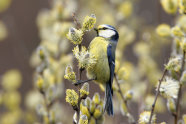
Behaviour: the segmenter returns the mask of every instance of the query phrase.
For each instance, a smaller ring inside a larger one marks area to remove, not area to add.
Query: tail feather
[[[112,117],[114,113],[113,110],[112,96],[112,89],[110,85],[108,84],[110,83],[106,83],[105,97],[105,101],[104,105],[105,103],[104,108],[104,112],[107,111],[107,113],[110,117],[112,114]]]

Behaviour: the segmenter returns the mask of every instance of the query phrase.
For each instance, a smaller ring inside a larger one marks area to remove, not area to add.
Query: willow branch
[[[124,96],[122,92],[121,87],[118,81],[116,74],[115,73],[115,77],[116,83],[118,87],[118,91],[121,97],[123,102],[126,104],[127,110],[130,114],[129,109],[127,103],[127,101]],[[135,119],[133,123],[132,121],[132,124],[136,124]]]
[[[121,90],[121,88],[117,78],[115,74],[115,77],[116,83],[118,87],[118,91],[124,103],[127,105],[127,101],[124,96]]]
[[[81,84],[77,85],[74,85],[78,87],[78,97],[79,95],[77,110],[76,108],[77,114],[77,124],[79,123],[80,115],[80,106],[81,100],[82,100],[80,96],[80,92]],[[79,28],[81,27],[81,24],[77,21],[75,13],[73,13],[72,16],[73,19],[75,24],[76,24],[76,27]],[[85,69],[79,68],[78,72],[79,76],[79,80],[81,81],[82,73],[82,71]],[[77,46],[79,47],[79,51],[81,51],[81,43]]]
[[[78,21],[76,17],[75,13],[73,13],[72,16],[73,19],[75,24],[76,24],[77,28],[80,28],[81,26],[81,25]]]
[[[165,68],[162,76],[160,80],[159,81],[157,90],[156,95],[154,101],[152,105],[150,119],[149,120],[149,124],[151,124],[151,122],[154,111],[157,99],[160,92],[160,87],[163,80],[167,72],[167,68],[166,70]]]
[[[78,97],[79,95],[78,103],[77,116],[77,124],[79,122],[80,116],[80,105],[81,101],[80,92],[81,85],[82,84],[78,85]],[[83,71],[80,67],[79,72],[79,80],[81,80],[82,71]]]
[[[42,92],[42,94],[43,96],[46,109],[48,120],[49,118],[50,107],[47,101],[47,97],[45,92]],[[48,123],[50,124],[50,120]]]
[[[174,115],[175,124],[177,124],[179,117],[179,112],[181,108],[180,101],[181,101],[182,89],[182,84],[180,81],[180,87],[179,88],[177,100],[176,107],[176,113]],[[185,62],[185,51],[183,51],[182,63],[179,77],[179,82],[181,79],[181,77],[184,70]]]

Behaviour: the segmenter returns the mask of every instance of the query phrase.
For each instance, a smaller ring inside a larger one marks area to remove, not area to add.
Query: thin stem
[[[76,24],[77,28],[80,28],[81,26],[81,25],[78,21],[75,15],[77,14],[73,13],[72,16],[73,19],[75,24]]]
[[[82,84],[78,85],[78,97],[79,95],[78,103],[77,116],[77,124],[79,122],[80,116],[80,105],[81,101],[80,92],[81,85]],[[78,72],[79,76],[79,80],[81,80],[81,77],[83,69],[81,68],[79,68]],[[81,44],[77,45],[79,46],[79,50],[81,51]]]
[[[118,87],[118,91],[124,103],[127,105],[127,101],[124,96],[121,90],[121,88],[117,78],[115,74],[115,77],[116,83]]]
[[[151,124],[151,122],[154,111],[157,99],[160,92],[160,87],[163,80],[167,72],[167,69],[165,69],[161,78],[159,81],[157,90],[156,95],[154,101],[152,105],[151,113],[149,121],[149,124]]]
[[[118,87],[118,91],[124,103],[126,104],[127,110],[129,113],[130,115],[129,109],[127,105],[127,101],[124,96],[121,90],[121,87],[118,81],[116,74],[115,73],[115,77],[116,83]],[[131,124],[136,124],[135,119],[133,123],[132,121]]]
[[[80,116],[80,106],[81,100],[82,100],[80,96],[80,91],[81,85],[82,84],[78,85],[78,96],[79,96],[77,110],[76,109],[77,113],[77,124],[79,122]],[[77,28],[81,28],[81,25],[76,18],[76,14],[74,13],[73,12],[72,17],[74,21],[74,23],[75,23]],[[81,80],[82,72],[84,69],[80,68],[79,68],[78,72],[79,76],[79,80]],[[78,44],[79,50],[80,52],[81,50],[81,44]]]
[[[47,98],[45,92],[41,93],[43,94],[45,104],[47,113],[48,120],[49,118],[49,114],[50,108],[48,103],[47,102]],[[50,124],[50,121],[47,123]]]
[[[78,97],[79,95],[78,103],[77,116],[77,124],[79,122],[80,116],[80,105],[81,101],[80,92],[81,85],[82,84],[78,85]],[[80,67],[79,72],[79,80],[81,80],[82,69]]]
[[[180,85],[178,93],[178,97],[176,105],[176,113],[174,115],[175,120],[175,124],[177,124],[179,118],[179,114],[181,107],[180,103],[181,99],[182,91],[182,84],[180,81]],[[181,79],[181,77],[184,70],[185,62],[185,51],[183,51],[182,63],[181,68],[180,74],[179,77],[179,82]]]

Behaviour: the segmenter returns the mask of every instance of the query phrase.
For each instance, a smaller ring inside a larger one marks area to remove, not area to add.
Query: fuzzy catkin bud
[[[179,0],[179,12],[182,14],[186,14],[186,0]]]
[[[184,38],[181,43],[180,45],[181,45],[182,50],[186,52],[186,38]]]
[[[165,97],[166,98],[175,98],[176,100],[177,96],[179,87],[179,82],[178,81],[173,79],[169,77],[166,77],[164,81],[163,80],[160,87],[160,91],[161,95]]]
[[[170,98],[167,100],[167,106],[168,110],[172,113],[175,113],[176,111],[176,105],[174,99]]]
[[[93,113],[94,113],[96,106],[96,105],[93,100],[90,105],[90,112]]]
[[[55,123],[55,119],[56,115],[54,114],[56,114],[54,110],[51,110],[50,113],[50,117],[49,118],[52,123]]]
[[[177,11],[178,3],[177,5],[177,0],[162,0],[160,1],[162,6],[166,13],[167,12],[169,14],[175,14]]]
[[[73,106],[75,110],[76,105],[77,107],[78,102],[78,98],[79,98],[77,93],[73,90],[71,89],[67,89],[66,92],[66,102],[67,102]]]
[[[83,68],[81,69],[88,68],[86,69],[91,68],[93,68],[96,63],[97,60],[94,55],[89,53],[89,51],[85,48],[87,47],[82,46],[81,48],[81,52],[80,49],[77,45],[76,48],[75,46],[73,50],[72,50],[74,55],[78,61],[79,65],[79,68]]]
[[[178,37],[183,37],[184,35],[184,34],[180,28],[181,27],[176,26],[172,28],[171,31],[172,35]]]
[[[81,69],[88,68],[93,68],[96,63],[96,59],[94,55],[90,54],[88,50],[87,51],[86,47],[82,46],[81,48],[81,52],[80,49],[77,45],[76,48],[75,46],[73,50],[72,50],[74,55],[78,61],[79,65],[79,68],[83,68]]]
[[[132,13],[133,9],[133,6],[131,1],[125,1],[121,3],[118,9],[119,9],[119,11],[124,18],[130,17]]]
[[[36,82],[36,85],[40,92],[43,93],[44,85],[44,81],[42,77],[40,76],[39,76]]]
[[[100,95],[97,93],[95,93],[93,97],[93,100],[95,104],[99,104],[100,102]]]
[[[81,43],[83,39],[82,36],[83,36],[83,32],[80,30],[76,29],[72,27],[69,29],[68,35],[67,33],[67,38],[74,44],[76,45]]]
[[[80,119],[78,124],[88,124],[88,119],[86,115],[82,115],[81,114]]]
[[[85,105],[89,108],[90,108],[91,101],[90,97],[87,97],[85,101]]]
[[[172,58],[170,59],[168,63],[165,67],[165,68],[173,73],[179,73],[181,69],[181,58],[179,55],[178,57]]]
[[[120,105],[120,109],[123,116],[126,116],[128,112],[128,111],[127,107],[125,103],[123,103]]]
[[[20,71],[16,69],[12,69],[7,71],[2,75],[1,76],[1,85],[4,90],[9,91],[13,91],[19,88],[21,84],[22,80],[22,77]]]
[[[49,117],[46,115],[44,115],[44,122],[45,124],[49,124],[50,122]]]
[[[119,69],[120,65],[120,60],[119,62],[116,58],[115,65],[115,73],[117,73]]]
[[[90,119],[89,124],[96,124],[96,121],[94,117],[90,117],[92,118]]]
[[[131,100],[133,96],[133,92],[131,90],[127,91],[127,93],[125,95],[125,99],[127,100]]]
[[[185,124],[186,124],[186,114],[183,115],[183,120]]]
[[[99,104],[98,108],[97,106],[94,112],[93,116],[97,119],[101,116],[102,112],[102,108]]]
[[[185,70],[182,74],[180,81],[182,84],[186,84],[186,72]]]
[[[73,82],[76,82],[76,76],[74,71],[73,70],[72,66],[70,65],[68,65],[65,70],[65,73],[64,78]]]
[[[92,101],[88,96],[84,101],[83,99],[80,105],[80,112],[81,114],[86,116],[88,120],[88,123],[91,124],[102,124],[104,120],[103,113],[103,101],[98,97],[100,97],[98,93],[95,93],[94,96],[94,101],[92,97]],[[97,101],[97,103],[94,102]]]
[[[174,39],[175,45],[175,46],[176,49],[174,50],[179,51],[181,46],[181,42],[180,38],[175,37]]]
[[[156,28],[156,32],[159,36],[164,37],[170,36],[170,33],[171,29],[169,25],[167,24],[161,24]]]
[[[41,46],[37,48],[37,52],[39,57],[40,57],[41,60],[44,60],[46,58],[46,54],[44,48]]]
[[[159,124],[166,124],[166,122],[162,122]]]
[[[63,13],[64,9],[63,6],[61,2],[56,2],[54,5],[52,10],[51,13],[52,18],[57,21],[57,20],[61,20],[63,17],[63,15],[64,11]]]
[[[91,30],[96,22],[96,16],[93,14],[89,15],[91,16],[86,16],[83,22],[82,32],[83,30],[83,32]]]
[[[76,124],[77,124],[77,112],[75,112],[73,116],[73,122]]]
[[[149,122],[151,112],[149,111],[145,111],[141,113],[140,116],[138,123],[139,121],[139,124],[148,124]],[[152,117],[151,124],[155,124],[156,119],[156,115],[154,114]]]
[[[133,116],[129,113],[127,113],[128,121],[130,123],[135,123],[135,120]]]
[[[0,106],[3,102],[3,93],[0,92]]]
[[[89,84],[88,83],[84,83],[80,90],[80,95],[82,99],[85,99],[89,94]]]
[[[125,80],[126,68],[125,67],[121,67],[118,71],[118,78],[124,80]]]
[[[103,117],[105,116],[101,116],[98,120],[97,118],[97,124],[103,124],[105,118]]]
[[[5,39],[7,37],[8,33],[7,28],[3,22],[1,20],[0,22],[0,41]],[[1,13],[1,8],[3,7],[0,7],[0,11]],[[8,0],[3,0],[6,1]],[[1,4],[2,4],[2,3],[1,2]]]
[[[90,118],[90,113],[87,107],[81,104],[80,111],[81,109],[82,114],[87,116],[87,118]]]

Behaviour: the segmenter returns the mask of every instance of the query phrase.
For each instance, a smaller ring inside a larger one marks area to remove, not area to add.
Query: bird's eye
[[[105,30],[108,28],[104,27],[101,29]]]

